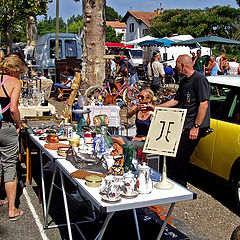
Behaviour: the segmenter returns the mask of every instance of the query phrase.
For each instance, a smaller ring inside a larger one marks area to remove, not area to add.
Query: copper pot
[[[58,143],[59,142],[59,138],[57,134],[48,134],[46,138],[46,141],[49,143]]]

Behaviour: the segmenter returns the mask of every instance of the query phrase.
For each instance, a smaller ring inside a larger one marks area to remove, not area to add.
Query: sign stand
[[[163,159],[162,180],[154,185],[156,188],[168,190],[173,188],[175,185],[167,181],[167,175],[166,158],[167,156],[174,157],[176,156],[179,143],[186,115],[186,109],[156,107],[150,126],[146,141],[145,142],[143,152],[154,154],[162,155]]]
[[[166,190],[171,189],[175,186],[173,184],[167,181],[167,173],[166,160],[166,156],[163,156],[163,165],[162,174],[162,178],[161,182],[156,183],[154,186],[159,189],[164,189]]]

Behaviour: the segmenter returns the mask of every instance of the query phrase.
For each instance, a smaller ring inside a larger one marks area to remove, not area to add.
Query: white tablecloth
[[[25,107],[20,105],[19,107],[18,105],[18,107],[20,114],[21,119],[24,119],[25,116],[43,116],[43,112],[46,112],[51,111],[52,114],[56,113],[56,109],[55,108],[52,104],[48,103],[48,106],[31,106]]]

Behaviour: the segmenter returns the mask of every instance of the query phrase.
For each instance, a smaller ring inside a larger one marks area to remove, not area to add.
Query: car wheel
[[[231,236],[231,239],[238,239],[238,238],[240,235],[240,226],[236,227],[236,228],[233,232]]]
[[[234,173],[232,175],[231,181],[233,185],[233,189],[235,197],[237,210],[240,214],[240,170],[238,167],[238,171],[234,171]]]

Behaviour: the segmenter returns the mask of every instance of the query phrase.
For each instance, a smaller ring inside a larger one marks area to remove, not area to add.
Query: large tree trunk
[[[83,0],[83,37],[82,41],[83,43],[83,54],[82,77],[82,81],[81,88],[87,89],[87,87],[99,84],[101,85],[105,77],[105,62],[103,56],[105,53],[105,16],[106,0]]]
[[[31,46],[35,46],[36,45],[37,35],[36,18],[36,16],[32,15],[27,15],[26,18],[26,31],[27,41],[27,45]]]
[[[8,22],[8,25],[6,26],[5,39],[5,44],[7,51],[7,53],[10,53],[12,50],[12,22]]]

